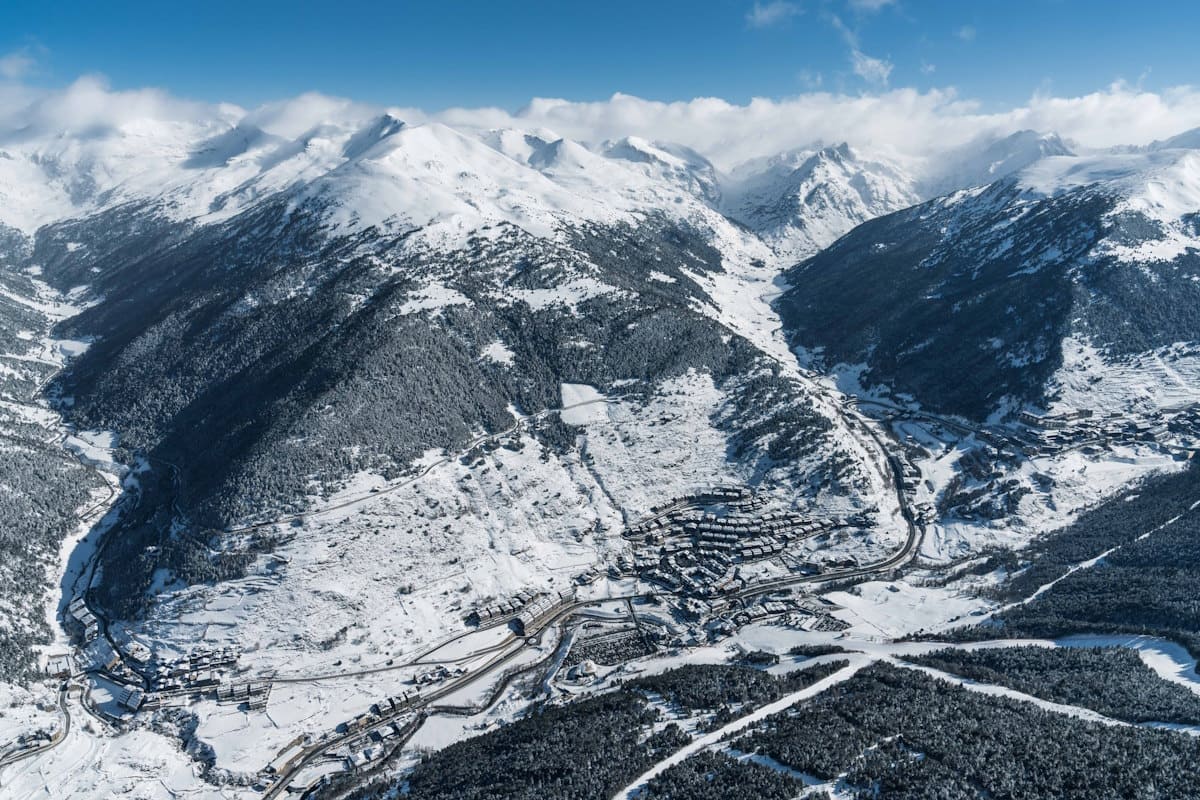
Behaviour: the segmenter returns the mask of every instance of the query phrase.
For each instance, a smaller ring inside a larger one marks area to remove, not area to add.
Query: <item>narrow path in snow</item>
[[[1048,711],[1078,718],[1086,721],[1121,727],[1135,727],[1134,723],[1112,718],[1095,711],[1079,706],[1048,701],[1015,689],[995,684],[984,683],[925,666],[910,663],[895,659],[885,659],[889,663],[898,667],[923,673],[938,680],[958,686],[970,691],[990,696],[1001,696],[1032,704]],[[1194,735],[1200,735],[1200,728],[1191,727],[1183,729]],[[1147,723],[1136,727],[1150,727],[1155,723]]]
[[[1192,503],[1186,511],[1142,533],[1130,541],[1118,544],[1093,557],[1069,566],[1065,572],[1040,587],[1027,597],[1005,604],[969,621],[975,624],[994,618],[998,614],[1013,608],[1028,604],[1074,573],[1093,567],[1115,552],[1127,546],[1141,541],[1181,520],[1184,516],[1200,507],[1200,500]],[[961,621],[947,624],[942,630],[960,626]]]
[[[667,769],[681,762],[690,756],[720,742],[725,736],[742,730],[770,715],[780,712],[796,703],[814,696],[837,684],[845,681],[872,662],[872,658],[852,655],[849,665],[810,686],[761,707],[753,712],[709,733],[705,734],[656,764],[614,795],[612,800],[621,800],[636,797],[643,786]]]

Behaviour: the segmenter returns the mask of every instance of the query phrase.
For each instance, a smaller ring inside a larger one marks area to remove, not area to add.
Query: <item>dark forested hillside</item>
[[[608,386],[618,379],[655,380],[695,368],[723,377],[749,365],[749,351],[688,305],[698,291],[681,270],[720,270],[719,257],[698,238],[681,229],[646,229],[601,234],[581,230],[572,249],[533,240],[513,229],[451,253],[407,251],[391,239],[324,239],[278,205],[182,239],[171,225],[148,251],[111,267],[106,260],[96,278],[96,294],[121,299],[100,303],[71,321],[63,331],[101,339],[63,378],[64,391],[77,397],[74,415],[83,424],[122,431],[129,445],[183,465],[185,501],[206,522],[218,525],[301,500],[314,489],[362,468],[394,473],[429,448],[451,447],[480,429],[495,431],[512,423],[509,404],[529,412],[557,405],[560,381]],[[585,299],[569,314],[560,306],[530,306],[519,290],[553,290],[568,274],[593,274],[621,291]],[[40,238],[39,257],[48,260],[47,276],[63,284],[77,280],[89,257],[53,251],[53,243],[86,233],[51,229]],[[515,354],[512,365],[481,360],[480,351],[497,339]],[[669,294],[645,277],[650,262],[681,282]],[[453,300],[424,310],[420,301],[431,285]],[[611,255],[613,237],[630,236],[619,259]],[[594,347],[570,347],[582,339]]]
[[[1086,336],[1112,358],[1200,337],[1200,285],[1191,279],[1200,269],[1200,260],[1190,251],[1167,263],[1133,264],[1091,252],[1102,237],[1110,242],[1138,241],[1149,223],[1134,214],[1108,217],[1116,201],[1098,187],[1082,187],[1049,197],[1030,198],[1013,179],[967,192],[866,222],[822,252],[786,273],[789,289],[778,302],[780,314],[795,343],[819,352],[824,363],[867,363],[866,379],[915,396],[926,407],[983,420],[1008,396],[1038,405],[1044,401],[1046,382],[1061,364],[1061,342],[1069,333]]]
[[[1194,654],[1200,654],[1200,517],[1193,511],[1146,537],[1116,550],[1093,567],[1072,573],[1032,601],[1004,612],[998,619],[1007,635],[1056,636],[1085,632],[1158,635],[1178,641]]]
[[[846,666],[847,662],[840,660],[815,665],[778,676],[747,666],[715,665],[688,665],[660,674],[636,680],[628,684],[628,688],[642,692],[651,692],[669,702],[690,710],[712,710],[731,705],[758,706],[777,699],[783,695],[807,687]]]
[[[466,800],[492,798],[555,800],[606,799],[654,763],[692,741],[675,723],[665,723],[651,701],[668,703],[686,712],[723,710],[716,718],[726,722],[754,707],[813,684],[846,665],[842,662],[816,665],[777,677],[749,667],[726,665],[691,665],[629,682],[620,691],[539,710],[498,730],[455,744],[424,759],[401,783],[412,800]],[[793,782],[772,780],[761,771],[725,762],[705,763],[700,771],[716,768],[728,790],[760,786],[775,793]],[[683,773],[670,773],[650,788],[652,797],[703,797],[695,794],[697,774],[691,767]],[[373,800],[385,797],[398,786],[396,779],[382,779],[352,796],[353,800]],[[737,714],[730,714],[729,705],[744,706]]]
[[[46,410],[38,405],[41,385],[53,375],[55,367],[42,356],[37,338],[48,333],[48,320],[31,304],[36,298],[36,289],[29,277],[16,269],[28,253],[27,241],[17,233],[0,228],[0,520],[0,610],[5,622],[0,628],[0,680],[23,681],[30,678],[37,663],[33,645],[50,641],[44,601],[56,575],[59,547],[64,537],[78,525],[76,512],[88,502],[90,490],[102,487],[102,482],[59,443],[58,433],[39,421]]]
[[[1041,536],[1020,552],[1020,561],[1014,574],[993,591],[996,599],[1005,602],[1013,602],[1030,596],[1041,586],[1063,576],[1072,567],[1100,555],[1111,548],[1129,544],[1139,537],[1187,511],[1200,497],[1200,467],[1193,463],[1185,470],[1172,474],[1151,476],[1139,485],[1084,512],[1071,524]]]
[[[687,743],[687,738],[676,726],[649,733],[659,715],[640,695],[618,692],[534,713],[492,733],[458,742],[426,758],[405,780],[405,795],[413,800],[489,800],[500,797],[509,800],[608,800],[618,789],[656,761]],[[353,800],[375,800],[393,795],[395,781],[383,780],[351,795]]]
[[[1188,765],[1200,755],[1200,744],[1188,735],[1145,728],[1108,726],[1041,709],[1033,704],[969,691],[912,670],[878,663],[790,709],[771,716],[725,744],[736,754],[757,754],[768,759],[763,766],[711,751],[697,753],[648,783],[646,797],[682,800],[734,797],[795,797],[807,783],[841,780],[840,792],[859,798],[956,798],[963,797],[1055,798],[1193,797],[1200,793],[1200,782]],[[453,745],[426,758],[404,779],[381,779],[351,796],[356,800],[377,800],[400,788],[413,799],[536,798],[542,800],[604,798],[689,741],[678,728],[653,726],[657,714],[639,693],[626,690],[540,711],[495,731]],[[735,668],[716,666],[703,676],[688,670],[669,672],[643,689],[676,688],[693,679],[716,688],[721,671]],[[723,677],[749,687],[737,672]]]
[[[153,570],[164,565],[185,581],[235,576],[247,553],[228,553],[220,564],[200,564],[204,551],[226,552],[206,531],[302,509],[361,470],[396,478],[429,450],[453,449],[481,432],[498,432],[516,422],[510,408],[527,414],[559,406],[561,383],[587,383],[608,392],[643,397],[663,380],[693,371],[708,374],[734,398],[738,412],[718,421],[736,440],[737,456],[766,470],[807,458],[820,449],[829,422],[814,411],[807,397],[749,344],[698,309],[709,300],[692,276],[722,271],[721,256],[699,232],[654,214],[637,227],[581,225],[555,240],[536,238],[507,223],[474,234],[458,249],[429,247],[373,229],[337,236],[321,227],[320,205],[294,207],[270,200],[224,223],[196,228],[170,221],[148,206],[121,206],[97,216],[42,228],[29,257],[60,290],[87,281],[97,302],[61,326],[59,334],[95,340],[58,381],[57,389],[72,398],[71,420],[82,427],[120,431],[127,459],[146,455],[155,474],[143,481],[137,513],[126,517],[110,565],[123,577],[107,595],[122,614],[140,608]],[[827,474],[798,476],[812,487],[846,491],[847,464],[831,464]],[[174,520],[191,527],[189,537],[164,536]],[[555,428],[547,434],[557,448],[573,438]],[[494,345],[511,355],[500,361],[483,356]]]
[[[757,729],[732,744],[740,751],[757,751],[790,768],[830,781],[842,775],[848,788],[859,798],[962,798],[973,797],[1106,799],[1153,796],[1167,798],[1200,796],[1200,779],[1189,765],[1200,756],[1200,744],[1188,735],[1141,728],[1106,726],[1047,711],[1029,703],[976,693],[912,671],[879,663],[789,711],[770,717]]]
[[[804,784],[784,772],[750,762],[737,760],[722,753],[704,751],[666,770],[647,784],[643,797],[649,800],[726,800],[730,798],[754,798],[758,800],[791,800],[804,788]],[[822,795],[804,795],[815,800],[822,800]]]
[[[996,598],[1010,604],[1032,596],[1041,586],[1062,578],[1035,598],[1002,611],[989,625],[954,630],[953,634],[960,639],[989,639],[1005,636],[1054,637],[1078,633],[1148,634],[1166,637],[1184,644],[1193,654],[1200,653],[1200,549],[1200,517],[1195,506],[1200,500],[1200,468],[1194,463],[1181,473],[1152,477],[1134,490],[1113,498],[1081,516],[1076,522],[1032,544],[1011,579],[996,589]],[[1096,564],[1068,573],[1070,568],[1110,552]]]
[[[908,659],[914,662],[980,682],[1007,686],[1043,699],[1088,708],[1110,717],[1133,722],[1161,722],[1200,725],[1200,697],[1185,687],[1163,680],[1143,662],[1136,652],[1122,648],[1042,647],[985,648],[971,651],[949,648]]]

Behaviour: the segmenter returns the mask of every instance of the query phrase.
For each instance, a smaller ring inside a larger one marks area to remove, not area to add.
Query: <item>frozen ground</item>
[[[61,718],[54,693],[48,686],[36,684],[26,688],[0,682],[0,757],[19,737],[36,734],[40,732],[51,733],[61,727]]]
[[[646,404],[601,396],[590,386],[564,385],[562,398],[580,429],[580,450],[567,456],[554,455],[524,431],[504,436],[500,445],[435,465],[419,479],[392,491],[371,493],[387,485],[369,475],[326,503],[332,509],[280,526],[279,532],[290,538],[248,578],[218,585],[170,589],[148,623],[129,629],[163,654],[183,653],[197,644],[235,646],[246,674],[299,678],[344,674],[400,665],[452,633],[465,630],[464,619],[475,606],[525,590],[567,589],[575,575],[615,557],[626,545],[619,535],[627,520],[646,514],[652,506],[704,486],[745,480],[726,459],[726,437],[709,422],[726,399],[706,375],[687,375],[668,383]],[[303,733],[329,728],[404,687],[413,670],[392,669],[358,677],[332,678],[312,683],[276,684],[265,714],[246,714],[208,702],[197,706],[199,738],[217,748],[218,765],[241,773],[262,767],[282,744]],[[459,658],[494,645],[491,641],[460,642],[429,658]],[[606,591],[603,580],[588,591]]]
[[[1053,379],[1060,396],[1049,411],[1054,412],[1076,409],[1089,409],[1101,414],[1120,411],[1145,413],[1160,409],[1177,409],[1200,401],[1200,352],[1195,347],[1182,343],[1120,359],[1107,358],[1088,341],[1075,337],[1065,338],[1062,347],[1063,365]]]
[[[85,714],[77,703],[71,703],[73,724],[69,733],[61,744],[40,756],[0,769],[0,781],[4,797],[13,800],[41,800],[45,798],[93,798],[126,797],[132,800],[157,800],[186,797],[190,800],[226,800],[249,796],[248,791],[217,787],[202,780],[197,765],[180,752],[173,741],[143,728],[116,736]]]

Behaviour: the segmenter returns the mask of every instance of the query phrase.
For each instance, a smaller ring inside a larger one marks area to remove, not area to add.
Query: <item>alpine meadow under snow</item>
[[[1125,87],[988,116],[948,94],[810,95],[788,101],[654,103],[619,94],[603,104],[537,100],[524,109],[385,110],[312,94],[252,110],[185,102],[155,91],[115,92],[85,78],[61,91],[24,90],[0,116],[0,540],[0,795],[15,797],[374,798],[1051,797],[1194,796],[1197,723],[1196,522],[1200,436],[1200,137],[1192,94],[1152,99]]]

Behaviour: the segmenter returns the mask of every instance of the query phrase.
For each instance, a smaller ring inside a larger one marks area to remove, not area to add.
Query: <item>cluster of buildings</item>
[[[574,601],[575,597],[575,589],[571,588],[554,592],[539,594],[523,608],[513,621],[517,633],[523,635],[532,624],[556,608]]]
[[[395,718],[412,708],[420,694],[415,690],[408,690],[373,704],[367,712],[360,714],[344,724],[343,732],[356,735],[342,748],[335,753],[341,758],[345,770],[352,772],[359,771],[377,761],[393,749],[412,728],[412,722],[403,723]]]
[[[600,578],[600,572],[596,569],[590,568],[578,574],[573,577],[573,582],[578,586],[586,586],[590,585]]]
[[[216,698],[218,703],[245,703],[250,710],[260,710],[265,709],[268,702],[272,686],[271,681],[257,680],[245,680],[219,685],[216,690]]]
[[[755,604],[746,609],[735,614],[732,619],[739,625],[744,625],[771,617],[785,614],[796,609],[795,604],[779,600],[764,600],[763,602]]]
[[[238,653],[231,648],[208,648],[195,650],[180,658],[155,664],[149,676],[152,687],[157,691],[167,693],[211,689],[219,685],[222,672],[236,667]]]
[[[464,667],[456,667],[452,670],[443,665],[439,665],[427,671],[418,674],[411,680],[418,685],[430,685],[439,683],[453,676],[462,674],[466,671]]]
[[[96,639],[99,635],[99,625],[97,619],[87,606],[84,598],[80,596],[73,599],[69,605],[67,611],[69,618],[73,620],[80,626],[84,642],[88,643]]]
[[[492,624],[511,619],[519,632],[523,633],[526,626],[557,606],[571,602],[576,598],[574,587],[564,590],[545,592],[540,592],[530,589],[524,589],[511,598],[502,600],[473,610],[466,618],[467,623],[479,625]]]
[[[898,457],[901,475],[900,480],[902,489],[907,492],[914,492],[918,489],[922,476],[920,471],[909,459],[902,457]]]
[[[696,597],[714,597],[732,592],[742,587],[743,581],[738,577],[732,561],[727,555],[713,551],[698,554],[687,550],[664,554],[658,562],[640,573],[642,578],[674,592],[679,591]],[[652,559],[644,558],[639,561],[639,567]]]
[[[409,709],[420,699],[420,692],[415,689],[403,691],[396,695],[387,697],[371,705],[369,709],[341,725],[341,730],[346,733],[361,733],[367,735],[383,723]],[[451,673],[442,666],[439,673],[444,677],[448,677]],[[429,682],[418,679],[418,683]],[[380,737],[375,737],[377,742]]]
[[[410,734],[413,728],[413,722],[402,724],[398,721],[391,721],[384,725],[379,725],[367,731],[362,738],[357,740],[355,744],[344,751],[343,766],[347,771],[356,772],[368,767],[391,751]]]
[[[1196,440],[1200,439],[1200,402],[1188,406],[1172,417],[1167,426],[1171,432]]]
[[[674,528],[681,527],[684,534],[693,535],[700,543],[709,543],[717,546],[736,542],[741,539],[758,536],[783,536],[794,535],[802,537],[812,535],[831,525],[828,521],[811,520],[794,511],[777,511],[764,514],[751,515],[743,513],[718,514],[696,510],[675,513],[671,519]]]
[[[734,635],[742,626],[773,617],[781,617],[786,625],[806,631],[839,632],[849,628],[852,624],[832,615],[841,607],[822,597],[811,596],[798,598],[764,598],[759,602],[741,609],[729,610],[709,619],[704,626],[709,641],[718,641],[725,637]]]
[[[343,760],[345,771],[356,772],[365,768],[382,757],[386,751],[382,744],[373,744],[360,750],[356,750],[346,755]],[[394,724],[386,726],[387,738],[390,739],[399,736],[399,727]],[[382,743],[383,734],[379,733]]]
[[[370,712],[380,718],[392,716],[409,707],[421,697],[418,690],[404,690],[400,694],[388,697],[370,706]]]
[[[1097,451],[1113,444],[1154,443],[1160,439],[1159,434],[1167,429],[1168,423],[1160,410],[1144,416],[1132,417],[1119,413],[1096,414],[1090,410],[1075,410],[1051,416],[1044,416],[1022,411],[1018,419],[1035,435],[1029,440],[1023,439],[1019,448],[1027,457],[1053,455],[1067,449],[1095,447]]]
[[[1041,415],[1028,411],[1021,411],[1018,417],[1020,422],[1028,426],[1043,429],[1064,429],[1081,420],[1090,419],[1094,416],[1094,412],[1088,408],[1083,410],[1071,410],[1055,415]]]
[[[612,570],[615,575],[635,574],[670,591],[700,598],[714,598],[737,591],[744,585],[735,565],[773,558],[783,554],[791,542],[814,536],[829,529],[845,525],[846,521],[813,519],[795,511],[759,512],[765,503],[748,489],[737,487],[714,487],[695,495],[676,500],[650,517],[628,528],[623,536],[635,544],[633,551],[619,556]]]
[[[627,538],[635,539],[654,536],[656,532],[662,532],[670,528],[680,513],[713,505],[718,505],[743,511],[753,511],[764,506],[766,501],[754,494],[752,490],[746,487],[728,486],[705,487],[692,495],[675,499],[664,505],[651,507],[651,516],[627,529],[623,535]]]
[[[502,599],[492,604],[474,609],[467,617],[468,624],[483,624],[502,621],[516,615],[539,594],[533,589],[523,589],[514,596],[507,599]]]

